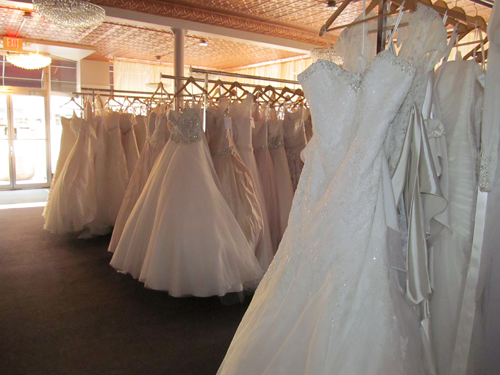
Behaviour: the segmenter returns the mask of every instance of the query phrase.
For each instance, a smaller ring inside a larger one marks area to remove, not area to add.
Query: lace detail
[[[424,121],[425,126],[428,137],[429,138],[438,138],[444,135],[445,135],[445,129],[443,123],[438,119],[429,119]]]
[[[402,41],[402,46],[399,55],[406,60],[411,62],[417,66],[423,66],[424,70],[428,71],[433,68],[443,55],[447,45],[447,32],[442,20],[438,13],[430,7],[422,4],[417,3],[417,8],[415,12],[410,15],[408,30],[408,38]]]
[[[169,116],[169,120],[173,125],[173,129],[170,138],[173,142],[187,144],[199,141],[202,139],[202,133],[200,121],[200,109],[186,108],[181,114],[180,112],[179,118],[176,118],[174,112],[170,112]]]
[[[347,71],[335,63],[325,60],[319,60],[308,67],[305,71],[298,75],[298,81],[302,84],[312,75],[323,70],[329,70],[335,74],[335,75],[343,77],[346,83],[354,89],[359,89],[365,75],[372,69],[375,62],[379,60],[389,62],[392,66],[397,67],[402,71],[407,71],[411,77],[414,73],[415,69],[411,63],[398,56],[394,55],[391,51],[384,50],[377,55],[377,59],[372,62],[365,71],[364,73],[355,73]]]
[[[303,72],[298,75],[298,80],[301,84],[306,81],[309,77],[319,71],[325,70],[329,70],[336,74],[336,75],[345,77],[346,81],[349,85],[354,86],[358,86],[362,78],[362,74],[356,73],[352,73],[348,72],[335,63],[327,60],[318,60],[312,64]]]
[[[410,115],[414,103],[421,111],[424,103],[428,79],[428,74],[433,68],[435,64],[444,54],[447,38],[446,29],[438,13],[431,8],[421,4],[417,4],[417,10],[409,16],[409,25],[408,38],[404,40],[399,55],[403,59],[411,62],[415,69],[415,73],[411,88],[396,116],[392,122],[384,146],[386,155],[388,157],[390,173],[393,173],[399,159],[407,127],[409,123]]]
[[[365,22],[365,26],[362,24],[355,25],[344,29],[334,45],[335,52],[341,56],[343,61],[343,68],[348,71],[355,72],[358,60],[358,57],[362,57],[366,60],[367,64],[370,64],[376,56],[376,33],[368,33],[368,31],[376,31],[378,24],[376,20]],[[375,15],[372,11],[366,15],[366,19]],[[365,27],[364,48],[363,47],[363,27]],[[362,19],[362,14],[355,20],[357,21]],[[363,54],[360,52],[364,50]]]

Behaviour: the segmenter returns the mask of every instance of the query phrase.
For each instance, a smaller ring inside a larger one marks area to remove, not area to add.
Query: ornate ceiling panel
[[[5,35],[16,35],[22,24],[20,36],[27,39],[78,44],[93,47],[97,51],[89,59],[106,61],[115,58],[125,58],[138,60],[157,61],[156,56],[161,56],[161,61],[173,63],[174,38],[171,32],[163,30],[106,22],[95,28],[89,29],[63,28],[52,24],[35,15],[27,18],[23,25],[24,12],[12,9],[0,9],[0,34]],[[185,54],[185,63],[189,65],[206,67],[218,69],[229,69],[250,64],[275,60],[297,56],[297,52],[292,52],[214,38],[209,38],[190,34],[186,35]],[[199,43],[202,39],[208,42],[208,46],[200,46]]]
[[[324,0],[151,0],[93,0],[97,4],[185,20],[303,42],[321,46],[326,44],[325,39],[318,36],[319,30],[329,16],[334,12],[334,8],[328,8]],[[110,60],[114,58],[123,58],[156,61],[156,56],[161,56],[162,62],[173,62],[173,36],[171,32],[152,27],[139,27],[128,24],[107,22],[95,28],[85,29],[75,29],[65,28],[48,23],[36,15],[25,17],[23,11],[10,8],[0,8],[0,31],[4,35],[15,35],[21,27],[20,36],[39,40],[79,44],[93,47],[97,51],[88,58],[99,60]],[[214,37],[206,38],[189,31],[186,38],[185,63],[189,65],[200,66],[218,69],[231,69],[247,65],[297,56],[297,53],[240,42],[229,41]],[[457,6],[461,7],[470,15],[480,14],[488,21],[491,10],[467,0],[446,0],[450,8]],[[353,21],[362,12],[362,0],[353,0],[331,26],[343,25]],[[342,30],[337,30],[328,34],[330,44],[334,42]],[[197,43],[202,39],[206,39],[209,46],[203,47]]]
[[[302,42],[320,45],[325,45],[325,41],[317,35],[323,24],[335,10],[326,6],[327,1],[321,0],[182,0],[96,0],[92,2],[100,5],[120,8],[186,20],[284,38]],[[476,11],[487,20],[492,9],[473,3],[469,0],[445,0],[450,8],[456,6],[464,8],[469,15],[475,15]],[[345,24],[351,22],[362,13],[362,0],[352,0],[335,22],[333,26]],[[343,1],[337,1],[338,6]],[[367,0],[368,5],[371,0]],[[338,36],[339,31],[334,36]]]

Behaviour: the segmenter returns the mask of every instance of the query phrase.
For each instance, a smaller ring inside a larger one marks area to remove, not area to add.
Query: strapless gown
[[[304,375],[355,375],[424,375],[418,315],[406,300],[392,269],[391,249],[400,247],[400,238],[387,229],[385,203],[392,186],[387,191],[382,178],[387,167],[382,145],[390,123],[409,90],[414,73],[410,64],[384,50],[362,75],[349,73],[333,63],[320,59],[298,77],[311,107],[315,135],[304,151],[306,157],[304,169],[295,196],[288,226],[274,260],[260,284],[232,342],[218,373],[222,375]]]
[[[191,295],[200,297],[221,296],[230,292],[238,292],[244,289],[254,289],[260,280],[263,272],[254,253],[221,193],[204,134],[201,129],[201,110],[188,108],[179,114],[171,112],[169,119],[173,126],[172,135],[155,164],[148,180],[124,228],[123,232],[110,264],[119,271],[130,274],[144,283],[147,288],[166,291],[176,297]]]

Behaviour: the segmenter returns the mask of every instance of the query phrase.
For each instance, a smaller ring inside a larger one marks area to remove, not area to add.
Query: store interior
[[[334,158],[314,148],[339,146],[337,140],[315,129],[321,121],[307,80],[318,71],[313,67],[330,62],[329,70],[344,76],[355,91],[364,85],[362,75],[371,70],[384,50],[402,56],[432,41],[436,44],[420,58],[391,64],[427,82],[406,88],[420,93],[411,116],[422,116],[422,136],[393,124],[402,119],[400,106],[388,111],[397,117],[389,124],[404,145],[397,153],[386,139],[387,173],[392,181],[400,224],[387,222],[388,229],[400,226],[405,259],[390,268],[407,271],[406,285],[400,288],[418,311],[426,375],[495,375],[500,367],[500,326],[490,313],[500,302],[500,266],[494,226],[499,188],[485,175],[492,158],[498,158],[498,144],[488,145],[499,133],[481,122],[485,85],[498,52],[499,38],[488,34],[494,0],[299,0],[174,0],[20,1],[0,0],[0,29],[2,33],[0,99],[0,279],[4,292],[0,306],[0,374],[279,374],[346,374],[350,371],[280,364],[276,358],[252,367],[246,364],[261,357],[251,346],[251,335],[238,335],[253,315],[254,293],[262,277],[268,287],[267,271],[285,267],[291,258],[272,263],[274,257],[296,246],[291,231],[303,232],[301,221],[315,210],[305,207],[321,193],[324,204],[314,217],[326,217],[327,197],[338,185],[324,186],[302,176],[302,170],[328,174]],[[445,92],[446,72],[457,62],[474,64],[482,92],[454,111],[476,126],[470,179],[474,195],[469,205],[454,206],[454,174],[469,167],[463,158],[450,156],[458,149],[446,124],[454,110],[439,110],[437,98]],[[470,216],[462,257],[447,258],[434,255],[452,239],[455,212]],[[412,16],[426,9],[439,19],[439,30],[413,28]],[[412,269],[424,265],[429,283],[427,295],[419,280],[418,298],[412,295]],[[411,264],[411,236],[420,230],[425,255]],[[350,106],[339,90],[340,104],[332,99],[331,108],[342,108],[328,121],[354,121],[341,110]],[[441,186],[429,192],[423,180],[426,151],[433,165],[427,172]],[[318,93],[337,95],[328,79],[317,82]],[[408,176],[399,187],[395,177],[418,170],[413,191]],[[445,261],[455,262],[453,272],[433,276]],[[459,290],[443,287],[452,297],[446,299],[440,286],[459,283]],[[423,36],[410,47],[404,44],[416,32]],[[281,340],[269,330],[269,345]],[[432,337],[433,308],[436,314],[436,335]],[[413,148],[421,136],[424,152]],[[290,314],[279,312],[275,317],[286,321]],[[384,113],[389,101],[376,108]],[[314,249],[318,241],[312,241],[305,247]],[[408,165],[401,168],[406,151]],[[265,344],[265,336],[253,346]],[[341,172],[348,161],[336,167]]]

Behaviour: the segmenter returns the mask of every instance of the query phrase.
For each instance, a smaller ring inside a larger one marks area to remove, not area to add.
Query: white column
[[[174,76],[184,76],[184,56],[185,34],[186,30],[173,28],[172,30],[174,34]],[[180,79],[175,79],[175,92],[177,93],[184,81]],[[176,99],[176,110],[183,106],[183,98],[182,96]]]

